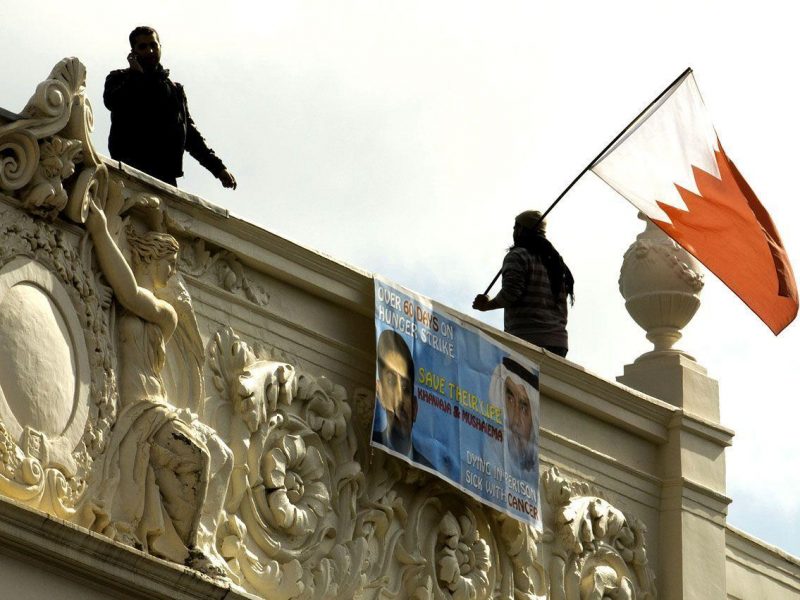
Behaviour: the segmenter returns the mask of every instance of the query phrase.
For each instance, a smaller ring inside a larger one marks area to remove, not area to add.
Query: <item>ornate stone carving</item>
[[[210,353],[214,384],[219,393],[219,405],[212,411],[221,431],[225,430],[234,455],[234,470],[226,508],[229,514],[227,535],[223,540],[222,551],[228,562],[231,577],[250,590],[271,598],[327,598],[335,588],[343,597],[352,597],[360,582],[351,575],[360,571],[366,542],[353,538],[355,502],[363,474],[354,459],[355,441],[346,424],[350,414],[343,388],[298,372],[290,365],[255,351],[237,337],[229,328],[216,334]]]
[[[55,65],[47,79],[39,83],[35,92],[21,112],[22,120],[17,123],[17,127],[27,130],[39,139],[58,133],[67,126],[72,116],[73,105],[78,97],[83,96],[85,91],[86,68],[76,57],[63,59]]]
[[[0,190],[12,192],[25,186],[32,178],[39,164],[39,147],[36,137],[27,131],[19,129],[12,129],[8,126],[0,126]]]
[[[93,124],[91,105],[84,95],[86,72],[84,65],[77,58],[65,58],[55,66],[47,79],[39,84],[36,91],[20,114],[21,118],[0,126],[0,189],[10,193],[22,189],[21,200],[24,207],[40,216],[53,218],[62,212],[73,221],[80,223],[86,219],[90,200],[104,206],[108,183],[108,172],[94,149],[90,136]],[[84,167],[76,174],[76,166],[80,162]]]
[[[59,136],[52,136],[41,143],[40,150],[40,162],[32,180],[22,192],[23,207],[30,212],[51,219],[67,206],[69,197],[63,186],[63,181],[73,175],[75,171],[75,163],[82,160],[82,145],[79,141],[65,139]]]
[[[187,409],[179,409],[169,402],[162,377],[166,356],[166,343],[174,337],[190,346],[200,340],[188,293],[175,275],[178,245],[171,235],[155,232],[137,233],[129,226],[125,234],[132,258],[130,267],[110,231],[121,231],[118,223],[109,227],[105,214],[92,201],[87,222],[99,265],[117,300],[124,309],[117,323],[122,368],[120,374],[120,411],[101,467],[97,471],[82,514],[83,524],[116,540],[176,562],[181,562],[215,576],[223,576],[223,561],[216,553],[215,539],[232,465],[232,453],[213,431]],[[186,355],[199,356],[194,368],[199,370],[202,363],[202,348],[187,349]],[[112,223],[120,219],[112,214]]]
[[[537,547],[538,533],[517,521],[466,499],[452,487],[422,472],[409,468],[383,453],[375,453],[359,506],[359,526],[356,531],[368,541],[365,598],[476,598],[545,598],[546,576]]]
[[[654,577],[647,560],[644,524],[634,518],[629,518],[607,501],[589,494],[586,487],[572,484],[561,476],[557,468],[553,467],[542,478],[546,498],[552,509],[554,537],[550,567],[550,600],[575,600],[613,598],[636,600],[654,600],[656,596]]]
[[[544,596],[545,574],[537,558],[536,533],[520,523],[465,499],[453,488],[378,452],[367,474],[355,460],[357,447],[349,406],[342,388],[299,371],[266,351],[255,351],[228,328],[217,333],[209,352],[212,377],[219,396],[205,408],[234,451],[234,470],[226,507],[228,518],[218,537],[221,552],[228,562],[229,577],[247,590],[271,598],[536,598]]]
[[[646,227],[625,253],[619,279],[619,289],[626,302],[626,308],[631,316],[646,332],[647,337],[654,345],[654,350],[641,357],[659,354],[682,353],[671,348],[681,336],[681,329],[687,325],[700,305],[699,294],[704,285],[702,270],[697,260],[648,220],[640,213],[640,218],[646,221]]]
[[[443,588],[447,589],[455,600],[466,600],[487,595],[489,583],[489,569],[491,565],[488,543],[479,536],[475,515],[470,511],[465,511],[458,519],[450,512],[446,513],[438,527],[437,552],[438,577]]]
[[[355,389],[353,410],[343,387],[301,371],[273,349],[245,343],[230,328],[217,332],[205,348],[187,289],[175,269],[178,259],[183,271],[264,306],[270,297],[232,252],[207,248],[201,239],[182,245],[162,231],[168,221],[157,196],[131,191],[109,177],[90,141],[91,107],[82,95],[85,70],[77,59],[65,59],[53,70],[16,121],[0,126],[0,189],[10,194],[0,202],[0,469],[0,493],[166,559],[188,565],[269,599],[524,599],[557,598],[655,598],[653,579],[647,564],[643,526],[585,488],[574,487],[552,470],[543,479],[556,533],[548,575],[540,557],[540,536],[533,529],[471,500],[451,486],[367,446],[373,389]],[[55,219],[63,215],[88,227],[89,236],[72,233]],[[683,284],[696,287],[698,275],[673,261]],[[661,253],[660,247],[641,242],[636,254]],[[121,218],[135,206],[136,219]]]
[[[269,302],[269,295],[263,287],[255,283],[247,275],[244,267],[233,253],[223,250],[212,253],[206,249],[204,240],[196,239],[190,244],[183,244],[180,256],[180,262],[181,270],[196,277],[207,277],[212,279],[215,284],[234,294],[243,294],[249,301],[265,307]]]
[[[61,231],[46,222],[35,220],[13,209],[0,206],[0,331],[2,360],[0,367],[0,492],[63,518],[72,518],[86,488],[87,477],[94,461],[105,449],[110,429],[116,416],[116,385],[113,354],[106,318],[93,274],[86,259]]]

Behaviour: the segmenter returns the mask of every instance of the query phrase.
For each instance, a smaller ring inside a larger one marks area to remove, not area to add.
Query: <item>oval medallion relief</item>
[[[26,258],[16,258],[0,270],[0,418],[11,436],[19,445],[27,428],[43,433],[46,437],[48,462],[69,469],[72,463],[70,456],[83,434],[88,414],[90,372],[83,331],[68,293],[56,276],[36,261]]]

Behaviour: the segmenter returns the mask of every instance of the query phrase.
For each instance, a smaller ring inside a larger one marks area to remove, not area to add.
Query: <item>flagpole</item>
[[[592,160],[572,181],[561,193],[547,209],[533,227],[535,229],[577,182],[582,177],[592,168],[595,164],[628,130],[637,121],[669,92],[678,83],[692,72],[691,67],[688,67],[672,82],[628,124],[624,127],[622,131],[599,153]],[[495,276],[482,295],[487,296],[490,290],[502,274],[502,267]]]

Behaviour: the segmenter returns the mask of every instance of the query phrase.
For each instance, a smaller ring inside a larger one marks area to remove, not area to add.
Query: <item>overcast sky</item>
[[[186,88],[192,113],[201,131],[239,180],[239,190],[227,191],[188,156],[180,186],[284,237],[390,279],[501,328],[502,313],[473,313],[470,303],[497,271],[509,242],[514,215],[527,208],[545,208],[618,131],[687,66],[692,66],[720,139],[777,223],[795,270],[800,269],[800,210],[795,173],[799,131],[796,21],[782,2],[641,1],[573,2],[366,1],[218,2],[165,0],[124,3],[41,1],[0,3],[0,106],[18,112],[55,63],[64,56],[77,55],[88,68],[88,95],[95,107],[95,145],[107,155],[108,114],[102,104],[103,79],[109,70],[126,67],[127,35],[134,26],[148,23],[161,33],[164,64]],[[733,447],[727,451],[728,494],[734,498],[728,522],[755,536],[800,556],[800,444],[797,440],[800,325],[793,324],[777,338],[740,301],[712,276],[707,274],[702,306],[677,346],[695,356],[720,383],[722,423],[736,431]],[[548,232],[576,277],[576,304],[570,316],[570,359],[611,381],[650,345],[625,310],[616,285],[623,253],[643,227],[632,207],[590,173],[571,191],[549,218]]]

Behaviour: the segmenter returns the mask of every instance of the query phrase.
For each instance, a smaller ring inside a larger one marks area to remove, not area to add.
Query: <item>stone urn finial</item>
[[[639,218],[646,222],[645,230],[638,235],[635,242],[626,250],[620,272],[619,288],[630,316],[646,331],[646,338],[653,343],[655,349],[640,356],[637,360],[667,354],[682,354],[693,360],[695,359],[683,351],[672,348],[682,335],[681,331],[693,317],[700,305],[699,294],[704,284],[700,264],[695,258],[670,238],[640,212]]]

